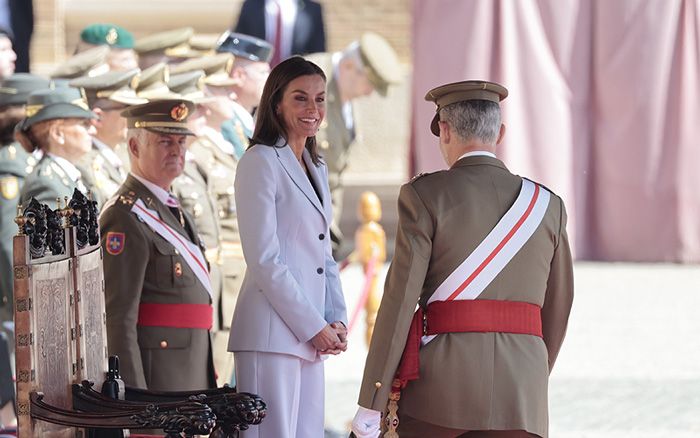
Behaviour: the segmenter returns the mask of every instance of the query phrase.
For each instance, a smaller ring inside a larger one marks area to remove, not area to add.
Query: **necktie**
[[[274,51],[273,56],[271,60],[271,67],[273,67],[280,63],[282,59],[281,50],[282,39],[281,37],[283,24],[282,21],[282,10],[281,6],[279,2],[275,2],[277,9],[275,30],[274,43],[273,41]]]
[[[179,203],[176,198],[171,195],[165,202],[171,212],[174,216],[180,223],[184,227],[186,228],[186,224],[184,218],[184,216],[180,208]]]

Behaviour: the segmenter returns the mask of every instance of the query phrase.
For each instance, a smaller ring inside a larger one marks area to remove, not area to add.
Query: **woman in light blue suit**
[[[347,315],[336,263],[332,258],[329,231],[332,216],[326,166],[317,153],[315,135],[325,114],[325,76],[318,66],[299,57],[291,57],[273,69],[264,87],[256,128],[249,148],[239,162],[235,182],[235,195],[241,240],[247,269],[231,324],[229,351],[234,352],[238,390],[260,394],[267,403],[268,413],[262,424],[242,433],[242,437],[295,438],[323,438],[324,380],[322,354],[339,354],[347,348]]]

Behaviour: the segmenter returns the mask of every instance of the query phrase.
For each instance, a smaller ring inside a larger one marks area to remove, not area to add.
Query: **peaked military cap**
[[[484,100],[498,103],[507,97],[508,93],[507,89],[501,85],[493,82],[474,80],[470,80],[446,84],[432,89],[425,95],[425,100],[434,102],[436,105],[436,113],[431,122],[431,131],[435,136],[439,136],[439,113],[440,109],[448,105],[459,102],[473,100]]]
[[[215,86],[228,86],[238,84],[238,80],[231,78],[230,73],[233,67],[234,61],[234,56],[230,53],[218,53],[218,54],[201,58],[191,59],[183,62],[170,68],[171,74],[177,74],[199,70],[203,70],[206,75],[204,80],[205,84]]]
[[[134,46],[134,50],[141,55],[162,52],[166,55],[175,57],[180,56],[179,54],[188,52],[190,48],[188,42],[194,33],[193,27],[185,27],[154,34],[138,39]]]
[[[93,112],[89,110],[83,95],[77,88],[65,87],[61,88],[37,90],[29,95],[25,109],[26,117],[21,123],[20,129],[26,131],[32,126],[43,121],[55,119],[78,118],[93,119],[98,117]]]
[[[51,73],[50,77],[54,79],[58,78],[67,79],[71,79],[83,76],[95,76],[109,71],[109,67],[105,62],[110,50],[108,46],[97,46],[74,55],[60,65]]]
[[[30,94],[35,91],[42,89],[48,89],[50,84],[49,80],[33,74],[25,73],[15,73],[0,83],[0,107],[12,105],[25,105]]]
[[[127,49],[132,49],[134,46],[134,39],[132,33],[120,26],[112,24],[100,23],[96,23],[88,26],[83,29],[80,34],[81,40],[86,43],[100,46],[105,45],[116,48]]]
[[[120,114],[127,119],[127,127],[134,128],[146,129],[153,132],[162,134],[185,135],[194,135],[194,133],[187,128],[187,119],[194,110],[194,104],[190,101],[182,99],[166,99],[155,101],[140,105],[129,107]]]
[[[139,73],[139,69],[133,69],[129,71],[113,71],[98,76],[90,77],[82,77],[71,81],[69,85],[73,87],[82,88],[85,92],[87,98],[88,104],[92,107],[97,100],[104,99],[127,105],[135,105],[146,103],[147,99],[137,97],[134,86],[136,85],[137,77]]]
[[[253,61],[269,62],[272,57],[273,46],[266,41],[249,35],[227,31],[220,36],[217,45],[216,52],[229,52],[236,56]]]
[[[202,70],[196,70],[190,72],[171,75],[167,85],[172,92],[180,95],[183,99],[191,101],[196,104],[200,104],[212,101],[216,98],[210,96],[206,96],[203,90],[204,84],[205,72]]]
[[[142,71],[135,82],[137,97],[144,98],[149,100],[156,99],[171,99],[179,97],[170,91],[167,85],[169,78],[169,68],[165,63],[160,62]]]
[[[389,84],[394,84],[399,82],[401,78],[401,66],[397,55],[394,50],[384,38],[377,34],[372,32],[367,32],[362,35],[358,43],[358,49],[368,78],[374,87],[380,95],[386,96]]]

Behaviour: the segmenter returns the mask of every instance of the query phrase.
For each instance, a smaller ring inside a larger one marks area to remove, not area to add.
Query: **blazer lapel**
[[[327,219],[319,199],[308,178],[304,173],[303,169],[297,161],[290,147],[287,144],[284,148],[276,147],[275,149],[279,160],[286,172],[295,184],[304,194],[307,198],[321,214],[326,222]],[[315,171],[315,167],[312,163],[310,171],[312,175]],[[309,153],[304,150],[305,155]]]
[[[190,239],[185,229],[175,217],[169,209],[169,208],[159,201],[151,191],[136,179],[129,175],[125,184],[129,188],[134,191],[138,198],[142,199],[147,208],[157,212],[161,220],[188,240]]]

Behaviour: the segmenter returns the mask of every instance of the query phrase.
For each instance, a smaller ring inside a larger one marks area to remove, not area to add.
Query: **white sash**
[[[515,202],[494,228],[478,246],[443,282],[429,299],[427,304],[437,301],[470,300],[477,298],[502,270],[529,239],[538,227],[542,220],[549,204],[550,192],[527,179],[523,179],[520,192]],[[422,336],[422,345],[428,344],[436,335]]]
[[[140,198],[134,204],[131,211],[135,214],[157,233],[164,238],[175,247],[210,295],[213,296],[210,278],[205,259],[199,247],[174,230],[160,219],[157,211],[148,209]]]

